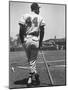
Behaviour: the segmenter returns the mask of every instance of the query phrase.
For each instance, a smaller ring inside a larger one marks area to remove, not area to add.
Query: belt
[[[36,40],[32,39],[34,41],[38,42],[40,40]]]
[[[37,31],[30,33],[28,34],[31,35],[39,37],[37,36],[39,36],[39,32],[35,32]]]

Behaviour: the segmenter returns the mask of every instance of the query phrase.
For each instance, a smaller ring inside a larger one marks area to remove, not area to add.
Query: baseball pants
[[[31,38],[29,39],[27,39],[23,46],[24,46],[24,47],[26,54],[26,55],[28,59],[28,63],[30,68],[30,72],[33,73],[37,73],[36,64],[38,53],[38,41],[36,41]]]

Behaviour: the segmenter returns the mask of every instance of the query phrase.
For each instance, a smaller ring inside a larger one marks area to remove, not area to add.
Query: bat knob
[[[12,72],[15,72],[15,68],[13,67],[11,67]]]

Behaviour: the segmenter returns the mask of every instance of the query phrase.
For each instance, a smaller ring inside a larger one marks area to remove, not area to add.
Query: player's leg
[[[37,72],[36,64],[38,52],[38,47],[37,49],[35,45],[30,45],[28,48],[28,52],[31,52],[29,53],[28,54],[28,60],[30,68],[30,73],[28,81],[28,84],[31,84],[33,82],[31,81],[34,76],[35,78],[35,84],[39,84],[40,80],[39,81],[39,76]]]
[[[28,60],[28,64],[30,68],[30,71],[27,84],[31,85],[30,84],[32,83],[32,79],[33,73],[32,74],[31,70],[32,72],[30,62],[31,50],[31,45],[29,45],[25,43],[24,42],[23,46]]]

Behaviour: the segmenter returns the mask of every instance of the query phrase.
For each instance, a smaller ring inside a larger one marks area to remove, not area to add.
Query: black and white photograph
[[[12,89],[27,88],[46,87],[65,86],[66,84],[66,4],[59,4],[53,3],[55,4],[49,3],[32,2],[16,1],[9,1],[9,88]]]

